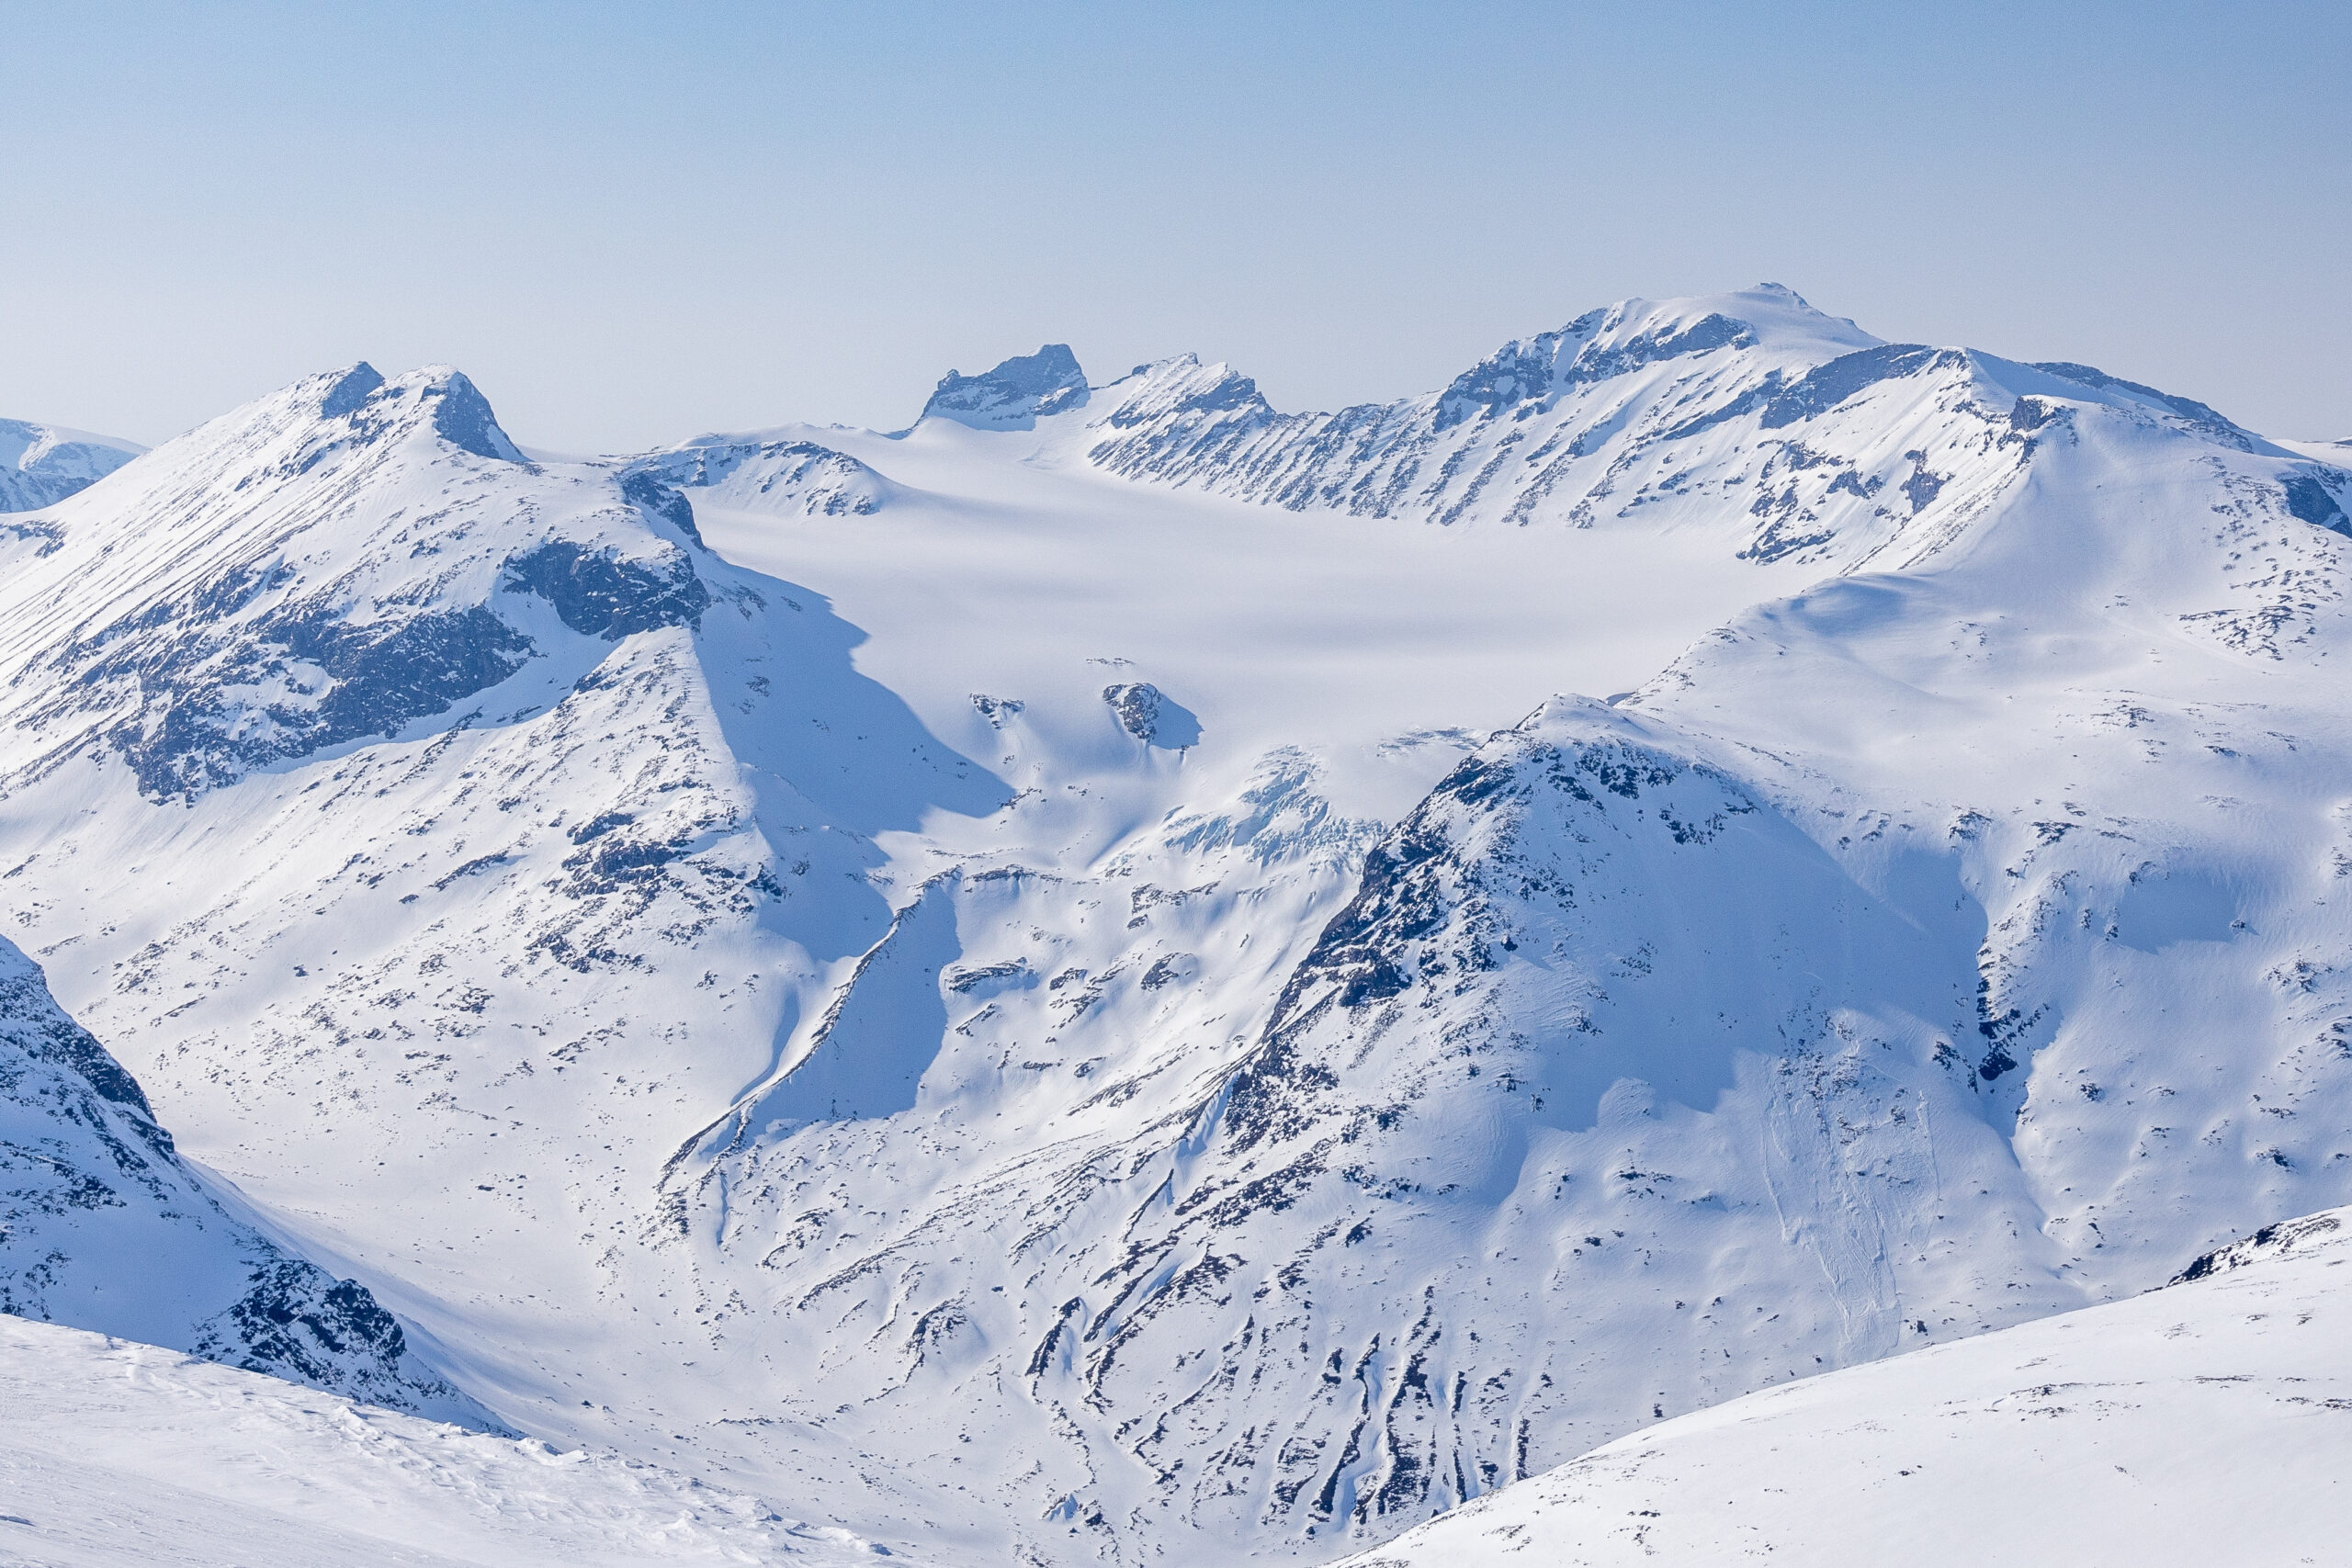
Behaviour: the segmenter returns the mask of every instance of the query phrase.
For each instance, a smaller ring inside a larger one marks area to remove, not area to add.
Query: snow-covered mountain
[[[183,1142],[301,1244],[429,1334],[459,1386],[519,1429],[681,1465],[944,1563],[1332,1558],[1655,1420],[1791,1379],[2144,1289],[2229,1235],[2352,1200],[2348,732],[2334,689],[2352,475],[2186,400],[2086,369],[1880,342],[1771,287],[1708,299],[1628,303],[1506,348],[1439,395],[1334,415],[1277,415],[1239,378],[1179,359],[1091,389],[1063,348],[947,382],[906,432],[786,427],[584,462],[526,456],[455,372],[322,375],[198,430],[42,513],[0,589],[0,899],[71,1010],[138,1074]]]
[[[85,432],[15,420],[0,419],[0,513],[38,510],[89,486],[145,450],[132,443]],[[14,525],[0,524],[0,531]]]
[[[401,1325],[356,1282],[336,1280],[243,1222],[180,1156],[134,1078],[53,1003],[38,968],[13,945],[0,939],[0,1313],[145,1341],[394,1407],[476,1423],[483,1414],[412,1352]]]
[[[1086,377],[1068,344],[1046,344],[1035,355],[1007,359],[984,375],[968,377],[952,370],[942,379],[922,412],[922,417],[948,420],[980,430],[1031,430],[1040,418],[1083,407],[1091,395]]]
[[[773,515],[831,516],[871,514],[902,493],[899,488],[867,466],[794,430],[730,436],[707,435],[637,460],[628,470],[661,485],[692,493],[687,518],[694,502],[735,508],[752,508]]]
[[[2352,1260],[2352,1212],[2335,1210],[2270,1228],[2195,1265],[2168,1289],[1749,1395],[1629,1436],[1351,1560],[1347,1568],[1569,1567],[1665,1561],[1698,1568],[1778,1557],[1828,1568],[1896,1562],[1959,1567],[1994,1561],[2125,1562],[2187,1568],[2219,1562],[2322,1563],[2341,1555],[2346,1468],[2352,1448],[2352,1292],[2332,1270]]]
[[[1141,367],[1109,389],[1119,396],[1091,426],[1087,459],[1111,472],[1297,508],[1331,506],[1361,516],[1592,525],[1636,519],[1651,529],[1749,520],[1742,554],[1762,560],[1792,554],[1858,569],[1901,536],[1957,528],[1984,511],[2023,468],[2032,431],[2071,401],[2132,409],[2221,449],[2290,457],[2199,403],[2073,364],[2013,365],[1971,350],[1883,343],[1848,321],[1821,315],[1791,291],[1770,284],[1729,299],[1625,302],[1502,348],[1433,395],[1329,413],[1277,414],[1246,376],[1184,356]],[[2331,467],[2300,464],[2278,473],[2292,514],[2322,526],[2341,525],[2348,480]]]

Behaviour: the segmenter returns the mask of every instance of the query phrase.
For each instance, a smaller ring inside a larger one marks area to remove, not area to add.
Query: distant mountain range
[[[0,513],[35,511],[74,493],[125,464],[144,450],[134,444],[89,434],[13,420],[0,419]]]

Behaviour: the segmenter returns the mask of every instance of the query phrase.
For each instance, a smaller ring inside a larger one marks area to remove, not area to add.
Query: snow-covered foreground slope
[[[2205,1568],[2212,1563],[2324,1564],[2343,1560],[2352,1455],[2352,1211],[2337,1210],[2284,1224],[2200,1263],[2199,1275],[2154,1292],[1758,1393],[1648,1428],[1467,1506],[1356,1559],[1348,1568],[1588,1568],[1655,1562],[1702,1566],[1783,1560],[1827,1568],[1888,1563],[2126,1562],[2157,1568]]]
[[[1438,396],[1337,416],[1282,416],[1182,361],[1089,388],[1055,349],[948,382],[908,433],[786,427],[599,461],[526,456],[454,372],[319,376],[183,438],[30,521],[51,531],[0,582],[0,900],[70,1008],[138,1073],[175,1131],[292,1237],[428,1332],[461,1387],[523,1430],[674,1462],[955,1564],[1334,1557],[1656,1419],[1796,1377],[2143,1289],[2226,1235],[2352,1199],[2352,795],[2340,696],[2346,475],[2186,400],[2075,367],[1885,344],[1771,290],[1621,307],[1506,350]]]
[[[336,1280],[235,1216],[221,1196],[184,1163],[136,1082],[99,1044],[55,1007],[37,966],[0,938],[0,1312],[149,1341],[401,1408],[479,1424],[484,1414],[414,1355],[401,1326],[356,1282]]]
[[[644,1563],[824,1565],[876,1561],[867,1545],[842,1530],[794,1525],[761,1501],[655,1467],[436,1424],[119,1339],[0,1316],[0,1560],[27,1568],[634,1568]]]
[[[0,513],[28,512],[42,508],[76,492],[124,465],[145,449],[132,443],[85,432],[15,420],[0,419]],[[0,535],[14,528],[12,524],[0,524]]]

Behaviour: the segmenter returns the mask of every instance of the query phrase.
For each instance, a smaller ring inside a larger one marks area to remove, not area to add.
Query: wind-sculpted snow
[[[194,1152],[448,1353],[461,1385],[517,1427],[684,1464],[950,1564],[1334,1558],[1657,1419],[1819,1371],[2147,1288],[2228,1238],[2352,1198],[2352,835],[2340,453],[2265,441],[2188,401],[2085,370],[1877,339],[1765,290],[1611,309],[1514,344],[1430,397],[1314,416],[1277,414],[1243,376],[1174,360],[1048,410],[1076,369],[1034,362],[899,434],[789,426],[627,458],[561,462],[491,440],[447,374],[322,377],[216,423],[28,521],[55,536],[0,582],[0,908]]]
[[[2341,1553],[2341,1474],[2352,1456],[2352,1289],[2340,1275],[2352,1233],[2341,1210],[2283,1224],[2225,1251],[2231,1263],[2188,1270],[2172,1288],[1745,1397],[1630,1436],[1350,1560],[1347,1568],[1559,1568],[1666,1562],[1702,1568],[1773,1557],[1830,1568],[1895,1562],[1957,1567],[2007,1559],[2200,1567],[2218,1562],[2324,1562]]]
[[[0,419],[0,513],[36,511],[79,491],[129,462],[143,449],[131,443],[22,421]],[[13,520],[0,525],[0,538],[42,536],[17,532],[21,525]]]
[[[410,1351],[401,1326],[361,1287],[292,1256],[230,1213],[182,1161],[136,1080],[52,1001],[39,968],[11,943],[0,939],[0,1312],[173,1347],[202,1357],[406,1410],[478,1421],[481,1413]]]

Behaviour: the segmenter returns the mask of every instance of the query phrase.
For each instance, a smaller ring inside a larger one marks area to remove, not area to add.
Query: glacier
[[[1181,355],[1091,385],[1062,344],[944,381],[904,431],[786,424],[589,458],[519,446],[458,371],[331,370],[226,415],[30,513],[0,544],[0,908],[64,1006],[136,1077],[175,1138],[293,1252],[356,1280],[491,1419],[540,1438],[682,1470],[936,1564],[1336,1560],[1652,1425],[1770,1388],[2132,1296],[2237,1235],[2352,1201],[2351,796],[2336,682],[2352,478],[2336,448],[2267,439],[2199,402],[2075,365],[1885,341],[1772,285],[1709,299],[1626,301],[1507,345],[1433,394],[1327,413],[1280,413],[1244,374]]]

